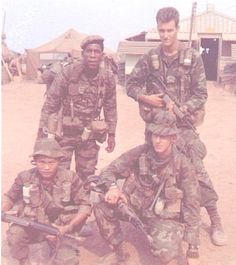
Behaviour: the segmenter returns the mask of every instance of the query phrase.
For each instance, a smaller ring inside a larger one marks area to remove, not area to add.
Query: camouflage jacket
[[[18,211],[21,216],[29,217],[41,222],[48,222],[48,221],[62,218],[69,213],[87,213],[89,216],[91,212],[91,206],[89,200],[89,191],[85,190],[83,187],[81,179],[73,172],[59,167],[53,181],[43,181],[36,167],[19,173],[9,191],[4,196],[4,200],[8,200],[17,206]],[[60,219],[59,224],[62,224]]]
[[[163,162],[157,156],[154,150],[145,144],[136,147],[123,154],[101,172],[101,183],[105,184],[107,190],[113,182],[114,184],[118,178],[124,178],[123,191],[127,196],[132,208],[143,216],[147,216],[146,212],[152,203],[160,185],[164,180],[164,185],[159,197],[165,202],[164,210],[160,214],[160,218],[171,219],[171,217],[164,217],[164,213],[166,215],[171,201],[171,203],[179,201],[179,213],[177,220],[185,224],[185,234],[184,239],[191,244],[199,244],[199,232],[200,210],[200,192],[198,183],[192,166],[185,156],[181,154],[174,148],[169,158]],[[177,194],[173,200],[173,196],[170,200],[168,193],[174,190],[183,195],[180,200],[179,199]],[[142,162],[145,157],[144,163]]]
[[[183,59],[186,48],[183,43],[180,43],[178,53],[170,58],[164,54],[160,44],[156,49],[152,49],[146,54],[141,57],[135,66],[128,79],[126,86],[127,94],[134,99],[137,100],[138,96],[144,94],[150,95],[163,92],[162,88],[157,89],[159,85],[158,78],[166,85],[168,91],[176,100],[180,104],[185,105],[190,113],[192,113],[202,108],[207,100],[207,93],[205,71],[201,56],[196,50],[190,48],[192,60],[190,66],[184,66]],[[156,84],[156,87],[152,84]]]
[[[89,121],[91,121],[99,116],[103,107],[104,118],[108,126],[108,133],[115,134],[117,119],[116,86],[114,76],[112,73],[101,66],[97,76],[93,78],[89,78],[83,73],[83,62],[76,62],[65,67],[62,72],[57,75],[54,80],[47,93],[46,99],[42,108],[39,126],[40,128],[47,127],[47,122],[50,115],[58,112],[63,105],[63,116],[71,116],[71,102],[73,102],[73,115],[79,118],[82,122],[86,121],[87,125]]]

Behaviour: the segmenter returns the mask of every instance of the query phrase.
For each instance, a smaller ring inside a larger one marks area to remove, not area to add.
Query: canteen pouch
[[[93,120],[91,123],[91,129],[93,134],[93,138],[100,143],[103,143],[106,139],[107,137],[108,127],[105,121],[103,120]]]

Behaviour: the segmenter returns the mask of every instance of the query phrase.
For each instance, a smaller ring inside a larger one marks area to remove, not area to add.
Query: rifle
[[[160,85],[159,87],[153,80],[152,84],[155,88],[156,86],[159,91],[160,88],[163,93],[164,94],[162,98],[165,104],[167,105],[173,102],[174,103],[173,107],[173,111],[177,118],[178,118],[191,129],[194,133],[194,134],[198,136],[198,134],[194,125],[192,124],[190,115],[181,110],[181,105],[173,96],[167,89],[166,86],[163,81],[159,78],[158,77],[158,82]]]
[[[44,233],[59,237],[61,237],[61,235],[59,229],[51,225],[46,224],[30,220],[30,219],[23,218],[11,215],[4,212],[2,212],[1,215],[1,219],[3,222],[12,223],[16,224],[23,227],[31,228]],[[68,234],[64,234],[63,237],[75,240],[79,240],[79,238],[75,236]]]
[[[121,213],[123,217],[137,229],[138,229],[143,233],[150,243],[153,241],[152,237],[145,231],[143,223],[132,209],[132,208],[128,206],[129,205],[121,200],[119,200],[117,204],[117,211]],[[91,190],[98,193],[102,195],[102,199],[104,200],[104,185],[105,183],[100,182],[99,184],[100,178],[97,176],[92,175],[87,179],[86,184],[88,184],[89,182]]]

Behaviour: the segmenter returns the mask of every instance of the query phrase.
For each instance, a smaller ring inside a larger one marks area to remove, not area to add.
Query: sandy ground
[[[228,245],[223,247],[217,247],[211,244],[208,234],[209,221],[204,208],[201,213],[203,222],[200,235],[201,239],[200,257],[201,265],[236,265],[236,254],[235,250],[236,242],[236,210],[233,203],[236,198],[236,124],[235,120],[236,106],[236,97],[209,82],[208,86],[209,94],[209,99],[207,105],[207,113],[204,124],[199,129],[200,134],[208,149],[208,154],[205,160],[205,164],[213,181],[220,198],[218,205],[222,218],[225,230],[228,237]],[[44,85],[24,81],[7,84],[2,87],[2,193],[8,190],[16,175],[20,171],[31,167],[29,155],[31,154],[36,135],[41,107],[44,99],[43,96],[45,89]],[[144,136],[143,137],[144,126],[142,121],[139,116],[136,103],[126,96],[122,87],[118,87],[118,109],[119,117],[116,141],[117,145],[115,151],[108,155],[105,150],[106,144],[101,147],[100,157],[98,165],[98,169],[102,168],[119,155],[130,148],[143,142]],[[147,244],[147,241],[144,236],[128,224],[123,227],[126,232],[126,240],[125,245],[131,254],[131,258],[128,265],[158,265],[158,262],[150,255]],[[88,238],[81,247],[81,265],[92,265],[104,254],[108,252],[108,248],[101,238],[97,231],[96,225],[94,223],[94,236]],[[2,224],[2,265],[7,264],[7,249],[5,239],[6,224]]]

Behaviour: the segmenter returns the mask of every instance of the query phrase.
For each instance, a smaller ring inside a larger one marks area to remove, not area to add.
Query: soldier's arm
[[[193,64],[191,70],[191,77],[190,90],[191,96],[189,100],[184,104],[191,113],[203,107],[206,102],[208,96],[206,79],[204,67],[201,55],[197,52],[195,51],[193,55]]]
[[[183,193],[182,208],[181,210],[185,226],[185,230],[184,239],[188,244],[196,246],[199,245],[199,234],[200,212],[200,190],[197,178],[195,175],[195,171],[191,164],[184,156],[182,160],[180,179],[180,186]]]
[[[22,192],[23,187],[22,176],[20,175],[24,173],[19,173],[14,181],[14,182],[8,192],[3,195],[2,202],[2,209],[3,211],[7,211],[11,209],[17,201],[21,200],[23,195],[23,190]]]
[[[146,54],[142,56],[136,64],[129,76],[126,83],[126,89],[127,95],[137,101],[139,101],[139,97],[140,97],[147,94],[145,86],[146,84],[147,78],[149,74],[149,67],[148,54],[147,56]]]
[[[68,224],[60,228],[61,235],[66,233],[71,232],[75,229],[79,228],[81,229],[83,225],[91,214],[91,204],[89,199],[90,193],[90,191],[85,189],[83,186],[82,180],[75,174],[73,174],[72,189],[71,195],[73,203],[78,206],[78,212]]]
[[[55,78],[52,83],[47,92],[47,95],[45,101],[41,110],[41,114],[39,124],[39,128],[47,127],[48,116],[59,111],[65,95],[67,87],[67,80],[65,79],[65,75],[61,73],[59,73]]]
[[[111,187],[115,185],[117,180],[119,179],[126,178],[129,176],[129,172],[133,172],[134,169],[137,169],[138,165],[138,159],[140,156],[144,151],[146,147],[146,145],[140,145],[136,147],[135,147],[128,151],[124,153],[101,171],[100,177],[100,181],[104,184],[107,190]]]
[[[112,73],[109,77],[109,80],[106,80],[106,90],[104,100],[103,108],[105,121],[107,122],[108,126],[108,134],[116,136],[115,135],[117,123],[117,103],[116,86],[115,79],[113,74]]]

